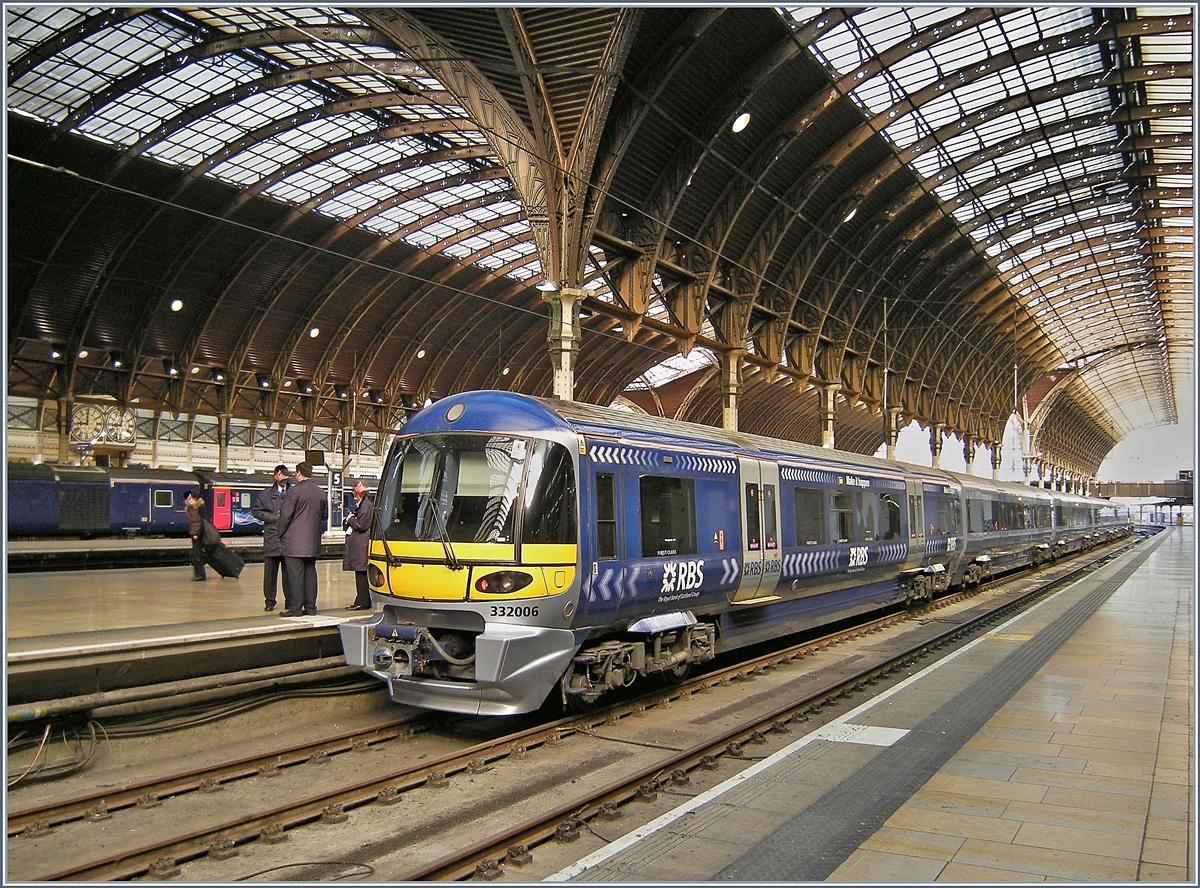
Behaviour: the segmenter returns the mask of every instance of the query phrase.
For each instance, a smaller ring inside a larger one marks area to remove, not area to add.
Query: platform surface
[[[926,883],[1195,881],[1194,690],[1194,528],[1175,528],[994,629],[972,643],[639,830],[611,843],[551,877],[551,881],[673,881]]]

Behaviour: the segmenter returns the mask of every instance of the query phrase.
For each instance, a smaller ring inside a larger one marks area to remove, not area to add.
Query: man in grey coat
[[[295,474],[296,482],[285,494],[277,523],[287,578],[285,585],[285,608],[279,616],[287,617],[316,614],[317,588],[316,560],[320,553],[323,525],[328,515],[328,504],[324,490],[311,479],[313,468],[308,462],[297,463]]]
[[[279,536],[278,521],[284,496],[291,485],[286,466],[281,464],[274,468],[274,483],[256,495],[251,508],[252,515],[263,524],[263,591],[265,602],[265,611],[270,612],[276,609],[278,576],[283,565],[283,557]],[[285,568],[283,574],[285,609],[288,605],[290,582]]]

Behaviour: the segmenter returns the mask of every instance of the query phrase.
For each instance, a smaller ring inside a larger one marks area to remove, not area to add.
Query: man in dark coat
[[[355,502],[355,508],[344,517],[343,526],[347,534],[343,551],[343,570],[355,572],[356,590],[356,600],[347,610],[351,611],[370,610],[372,606],[367,576],[369,535],[373,514],[373,506],[369,498],[367,485],[361,480],[357,480],[353,486],[352,492]]]
[[[291,486],[287,466],[281,464],[274,468],[274,483],[256,495],[251,508],[252,515],[263,523],[263,557],[264,563],[263,590],[266,612],[274,611],[277,603],[277,592],[278,576],[283,565],[283,556],[279,538],[278,521],[284,496]],[[288,575],[284,569],[283,578],[285,608],[289,600],[287,592],[290,586]]]
[[[328,515],[328,506],[325,491],[311,479],[312,465],[301,461],[295,471],[296,482],[284,496],[277,525],[288,579],[285,583],[285,608],[279,616],[289,617],[316,613],[317,589],[316,561],[320,553],[323,525]]]

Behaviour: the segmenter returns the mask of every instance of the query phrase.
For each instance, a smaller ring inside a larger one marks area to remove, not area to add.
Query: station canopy
[[[1014,410],[1030,425],[1035,447],[1058,464],[1093,473],[1113,445],[1138,428],[1193,421],[1193,24],[1192,7],[695,7],[94,7],[6,5],[8,393],[57,403],[100,394],[143,409],[360,430],[395,428],[414,407],[458,391],[495,387],[548,396],[554,388],[546,342],[557,295],[582,291],[574,397],[720,425],[723,393],[736,392],[742,430],[817,443],[819,396],[836,385],[838,447],[871,453],[882,443],[886,412],[980,443],[999,442]]]

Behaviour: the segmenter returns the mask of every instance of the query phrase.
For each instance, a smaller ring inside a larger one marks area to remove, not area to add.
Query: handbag
[[[206,550],[222,545],[221,536],[211,521],[203,518],[200,536],[201,547]]]

